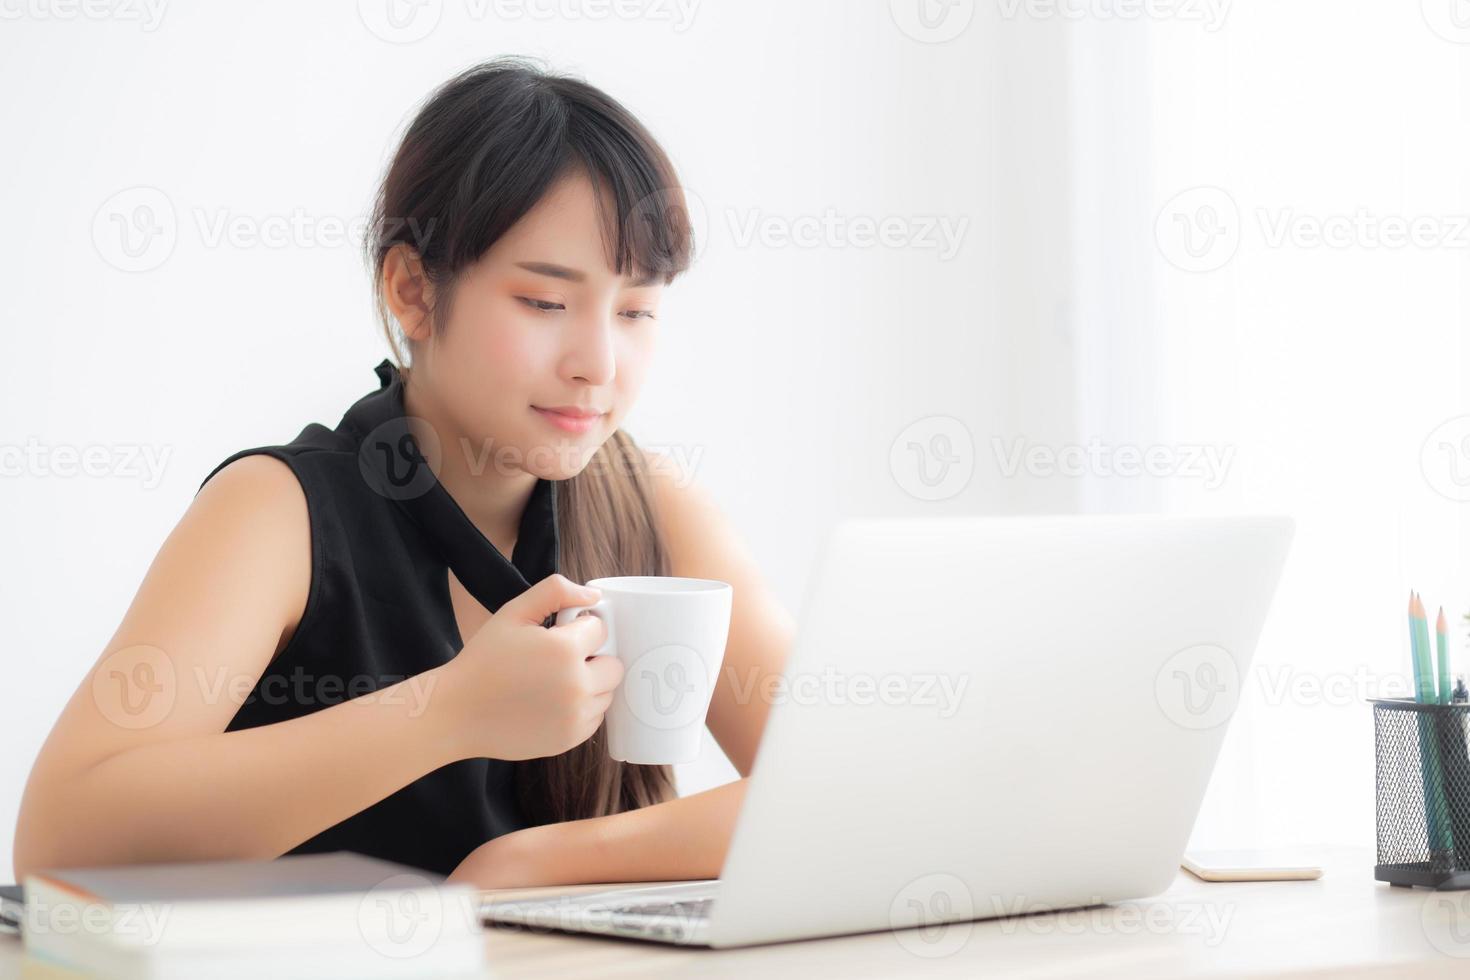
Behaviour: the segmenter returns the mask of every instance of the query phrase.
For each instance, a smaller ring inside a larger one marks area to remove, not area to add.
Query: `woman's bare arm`
[[[451,882],[468,882],[481,889],[520,888],[573,884],[704,879],[720,876],[749,781],[744,777],[714,788],[645,807],[598,817],[538,825],[496,837],[472,851],[449,876]]]
[[[657,503],[673,575],[717,579],[734,585],[732,619],[723,663],[706,724],[742,778],[717,787],[623,813],[525,828],[488,841],[465,858],[452,874],[452,880],[472,882],[483,889],[581,883],[715,878],[720,874],[771,707],[771,684],[781,676],[795,633],[795,623],[767,586],[755,562],[709,494],[665,460],[649,454]]]
[[[228,733],[224,729],[303,612],[310,582],[310,538],[305,496],[288,466],[267,456],[251,455],[229,464],[203,487],[157,554],[115,636],[65,707],[36,760],[21,803],[13,860],[18,877],[38,868],[149,861],[276,856],[441,766],[466,756],[443,712],[432,709],[436,671],[428,671],[367,698],[354,698],[294,720]]]
[[[724,656],[707,717],[707,727],[739,774],[749,777],[771,707],[771,691],[782,674],[796,631],[794,620],[773,593],[748,549],[709,492],[665,457],[649,454],[660,520],[667,543],[672,575],[725,581],[733,586],[731,621]]]

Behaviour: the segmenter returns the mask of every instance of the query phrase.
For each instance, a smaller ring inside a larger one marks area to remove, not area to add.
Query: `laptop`
[[[1291,518],[1273,516],[1187,517],[1158,516],[944,517],[847,520],[826,532],[780,685],[766,689],[772,708],[719,879],[482,900],[487,923],[721,948],[887,930],[931,930],[944,923],[1094,905],[1158,895],[1174,880],[1234,707],[1238,702],[1295,527]]]

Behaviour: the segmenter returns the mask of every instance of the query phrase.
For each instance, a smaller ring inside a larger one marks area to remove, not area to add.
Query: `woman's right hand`
[[[562,626],[542,627],[546,618],[567,607],[594,604],[601,591],[575,583],[561,574],[552,574],[501,606],[482,627],[469,638],[460,653],[441,669],[451,723],[467,756],[519,760],[558,755],[585,741],[596,731],[625,672],[622,662],[615,656],[591,656],[606,639],[606,627],[600,618],[588,614]]]

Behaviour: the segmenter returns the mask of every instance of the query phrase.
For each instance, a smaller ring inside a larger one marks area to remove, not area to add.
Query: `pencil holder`
[[[1417,886],[1444,890],[1470,888],[1470,704],[1427,704],[1405,699],[1372,699],[1376,750],[1376,823],[1377,851],[1375,879],[1402,887]]]

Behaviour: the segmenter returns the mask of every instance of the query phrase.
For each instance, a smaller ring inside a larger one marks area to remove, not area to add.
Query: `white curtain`
[[[1153,475],[1090,462],[1078,480],[1081,509],[1183,512],[1285,512],[1299,520],[1295,544],[1196,830],[1195,847],[1373,840],[1373,746],[1369,697],[1402,695],[1409,684],[1405,610],[1411,586],[1450,617],[1455,670],[1470,673],[1462,615],[1470,611],[1466,557],[1470,474],[1470,407],[1465,292],[1469,270],[1470,26],[1450,18],[1452,0],[1421,4],[1234,4],[1214,26],[1174,16],[1128,23],[1097,17],[1055,25],[1069,56],[1072,125],[1070,325],[1076,344],[1080,437],[1095,442],[1097,460],[1128,446],[1154,453]]]

